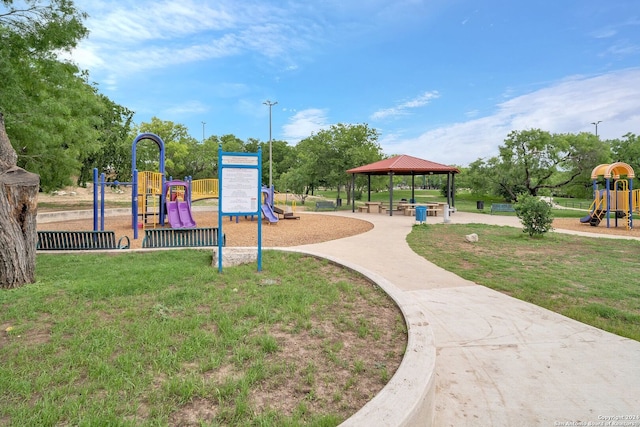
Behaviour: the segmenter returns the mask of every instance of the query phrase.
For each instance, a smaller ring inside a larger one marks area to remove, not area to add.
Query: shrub
[[[536,236],[540,236],[547,232],[552,230],[552,224],[553,220],[552,209],[550,204],[533,196],[526,194],[520,194],[514,206],[517,215],[524,227],[523,232],[528,233],[531,237]]]

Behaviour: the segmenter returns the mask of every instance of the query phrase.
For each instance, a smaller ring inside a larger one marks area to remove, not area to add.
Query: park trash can
[[[477,209],[479,210],[483,210],[484,208],[484,201],[477,201]]]
[[[427,212],[427,208],[424,206],[418,206],[415,208],[416,222],[417,222],[423,223],[421,222],[426,222]]]

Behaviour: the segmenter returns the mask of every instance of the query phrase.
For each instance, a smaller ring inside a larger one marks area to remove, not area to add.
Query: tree
[[[323,130],[303,140],[296,146],[297,160],[297,167],[302,168],[301,174],[307,177],[307,189],[311,189],[317,186],[321,185],[338,188],[338,197],[340,197],[340,188],[344,185],[347,190],[347,204],[351,201],[350,185],[351,176],[345,172],[349,169],[382,159],[381,149],[377,141],[378,135],[377,130],[369,128],[366,124],[353,125],[349,124],[332,125],[330,129]]]
[[[134,128],[130,138],[132,142],[139,133],[152,133],[158,135],[164,143],[165,147],[165,170],[167,177],[173,177],[177,179],[181,179],[188,175],[193,175],[190,153],[197,153],[196,147],[198,146],[197,140],[190,136],[186,126],[169,121],[162,120],[154,116],[149,123],[145,122]],[[139,171],[159,170],[159,153],[157,145],[153,142],[149,140],[141,140],[136,147],[136,166]]]
[[[82,166],[78,178],[78,185],[85,186],[92,176],[92,172],[95,167],[100,171],[108,174],[110,179],[123,182],[128,180],[131,175],[131,139],[133,112],[132,111],[115,103],[105,96],[100,94],[98,96],[103,106],[97,130],[98,136],[91,149],[81,153]]]
[[[640,136],[638,136],[633,133],[627,133],[620,139],[615,139],[610,142],[612,154],[615,161],[627,163],[635,169],[640,167]]]
[[[499,147],[499,156],[485,160],[479,160],[470,165],[470,173],[476,174],[471,182],[473,190],[479,192],[478,186],[490,185],[491,193],[502,196],[509,200],[517,200],[518,193],[525,193],[535,196],[544,191],[550,192],[579,182],[588,181],[588,175],[594,166],[606,160],[609,152],[608,146],[591,133],[569,134],[553,134],[537,129],[522,131],[514,131],[509,134],[504,145]]]
[[[351,125],[339,124],[331,127],[330,131],[333,135],[336,154],[333,164],[331,177],[338,187],[338,199],[340,196],[340,186],[344,185],[347,192],[347,204],[351,203],[351,187],[350,185],[351,177],[346,171],[350,169],[377,161],[382,159],[382,153],[381,148],[377,141],[379,136],[377,130],[369,128],[367,124]]]
[[[71,175],[79,173],[81,153],[92,150],[92,144],[97,138],[96,130],[102,105],[97,97],[95,88],[88,84],[86,74],[80,73],[75,64],[60,60],[59,54],[73,48],[88,33],[82,22],[86,15],[77,11],[71,0],[52,0],[48,2],[37,0],[26,0],[15,3],[11,0],[3,0],[0,4],[0,109],[6,115],[6,130],[18,155],[18,166],[41,174],[41,185],[45,190],[70,184]]]
[[[309,193],[313,194],[314,189],[323,185],[329,185],[328,177],[331,169],[331,160],[333,155],[331,146],[330,135],[326,132],[321,131],[299,142],[296,146],[295,152],[296,156],[295,164],[295,168],[298,172],[298,179],[304,179],[305,183],[303,192],[308,195]]]
[[[17,166],[17,154],[12,147],[5,129],[3,116],[0,112],[0,288],[14,288],[35,281],[36,225],[37,203],[37,197],[39,186],[39,177]]]

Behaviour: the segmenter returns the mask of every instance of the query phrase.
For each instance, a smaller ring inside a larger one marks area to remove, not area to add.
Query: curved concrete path
[[[415,221],[410,217],[341,212],[336,214],[364,219],[374,224],[373,230],[363,234],[323,243],[300,246],[294,249],[336,260],[370,273],[381,280],[399,304],[407,304],[418,319],[426,319],[433,333],[436,356],[435,365],[435,396],[426,396],[422,416],[402,425],[468,426],[521,426],[586,425],[614,419],[606,417],[636,416],[635,425],[640,427],[640,343],[614,335],[468,281],[438,267],[415,254],[405,241]],[[458,212],[451,216],[451,223],[487,223],[520,227],[518,218]],[[390,419],[369,419],[368,425],[399,425]],[[420,366],[411,366],[418,382],[428,380]],[[423,370],[432,369],[428,356]],[[396,394],[397,390],[385,390],[387,397]],[[429,217],[428,222],[443,220]]]

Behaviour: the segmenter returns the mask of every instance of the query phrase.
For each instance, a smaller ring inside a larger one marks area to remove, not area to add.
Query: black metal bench
[[[123,236],[116,243],[115,232],[111,231],[37,231],[37,241],[36,250],[99,250],[128,249],[130,245],[129,236]]]
[[[168,228],[146,229],[142,245],[143,248],[191,247],[209,247],[218,245],[218,228],[210,227],[212,228],[196,228],[188,229]],[[223,234],[223,246],[226,246],[226,238]]]
[[[315,204],[315,211],[317,211],[323,209],[330,209],[336,211],[337,207],[335,203],[330,201],[317,201]]]
[[[492,204],[491,207],[491,215],[495,212],[515,212],[515,210],[512,204],[504,203],[502,204]]]

